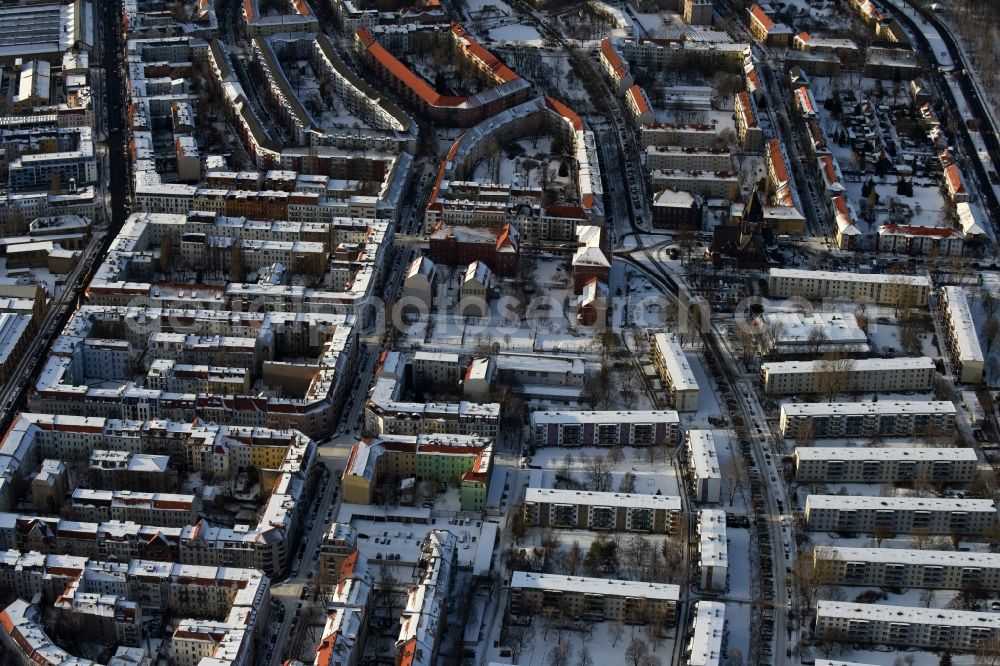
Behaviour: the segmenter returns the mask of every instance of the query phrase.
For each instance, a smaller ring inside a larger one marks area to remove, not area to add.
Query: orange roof
[[[776,180],[780,183],[784,183],[788,182],[788,174],[782,153],[781,145],[778,139],[773,138],[769,141],[768,148],[768,153],[772,166]]]
[[[966,191],[962,181],[960,172],[957,166],[953,163],[945,166],[944,173],[948,184],[949,190],[953,193],[960,193]]]
[[[836,173],[836,167],[831,156],[829,155],[823,155],[821,159],[826,179],[829,184],[837,183],[839,180]]]
[[[911,225],[900,225],[890,224],[882,227],[881,231],[918,236],[945,238],[959,237],[959,233],[956,229],[935,227],[930,227]]]
[[[749,95],[746,91],[740,91],[737,96],[740,104],[741,113],[746,127],[754,127],[758,124],[755,116],[754,116]]]
[[[589,219],[586,214],[583,208],[578,206],[558,205],[546,207],[546,214],[556,217],[572,218],[580,220],[585,220]]]
[[[628,92],[629,96],[638,110],[638,113],[641,114],[649,112],[649,108],[644,99],[643,90],[636,83],[630,87]]]
[[[399,661],[399,666],[412,666],[415,657],[416,647],[416,638],[412,638],[405,643],[401,651]]]
[[[803,86],[796,89],[795,96],[796,94],[796,99],[802,112],[806,114],[815,114],[815,110],[813,107],[807,88]]]
[[[751,15],[766,31],[770,31],[774,24],[772,19],[768,16],[758,4],[755,4],[750,11]]]
[[[798,34],[797,37],[800,41],[807,42],[809,41],[811,37],[810,36],[808,32],[804,31]]]
[[[519,76],[504,64],[495,56],[475,40],[468,32],[465,28],[456,22],[452,22],[451,28],[452,32],[456,37],[465,41],[467,50],[493,71],[496,76],[505,82],[517,80]]]
[[[566,119],[571,122],[575,130],[579,131],[583,129],[583,123],[580,117],[574,111],[564,104],[551,97],[545,97],[546,104],[555,112],[562,116]]]
[[[311,11],[308,5],[305,0],[293,0],[293,4],[297,13],[303,16],[310,15]]]
[[[333,649],[337,640],[338,632],[334,632],[324,637],[318,646],[315,662],[314,666],[328,666],[331,662],[333,654]]]
[[[832,198],[832,202],[837,210],[838,214],[841,214],[850,217],[850,212],[845,199],[843,196],[837,196]]]
[[[601,41],[601,54],[608,62],[614,70],[619,76],[623,76],[627,70],[620,56],[611,43],[609,39],[606,38]]]
[[[245,0],[244,4],[244,8],[246,16],[248,22],[255,20],[255,16],[253,8],[252,0]]]

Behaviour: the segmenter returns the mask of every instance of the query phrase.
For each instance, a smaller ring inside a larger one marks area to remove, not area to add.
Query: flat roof
[[[629,423],[633,424],[666,422],[673,423],[679,423],[679,414],[674,410],[659,410],[619,411],[609,410],[607,411],[534,411],[531,415],[532,423],[537,424],[589,423],[600,424],[616,424]]]
[[[516,571],[512,575],[511,588],[550,590],[591,594],[635,597],[676,602],[679,598],[680,587],[676,585],[659,583],[648,583],[616,579],[607,579]]]
[[[892,510],[978,512],[996,512],[996,506],[993,500],[980,499],[931,498],[897,496],[891,497],[851,495],[809,495],[806,500],[807,509]]]
[[[924,369],[935,370],[936,366],[933,359],[929,357],[902,357],[898,358],[882,358],[856,359],[851,361],[848,370],[856,372],[906,370]],[[766,362],[761,365],[762,370],[770,374],[780,374],[817,373],[825,367],[823,360],[804,360],[798,361]]]
[[[893,282],[903,284],[917,285],[930,287],[930,280],[925,276],[890,274],[874,274],[827,271],[816,271],[803,269],[771,268],[768,273],[771,278],[808,279],[823,281],[868,283],[873,282]]]
[[[834,559],[845,562],[871,562],[901,564],[964,567],[1000,568],[1000,553],[982,552],[969,552],[946,550],[935,550],[822,546],[817,546],[816,550],[821,558]]]
[[[946,311],[950,328],[955,342],[956,352],[961,362],[984,362],[984,357],[968,301],[963,288],[956,286],[944,286],[942,290],[942,296],[946,305]]]
[[[699,386],[682,346],[675,338],[664,333],[657,333],[654,337],[654,342],[663,360],[675,390],[679,391],[686,390],[698,390]]]
[[[638,508],[661,509],[669,511],[681,511],[681,501],[679,496],[635,494],[631,493],[602,492],[531,487],[526,490],[525,502],[601,506],[611,506],[625,508]]]
[[[781,334],[778,343],[783,345],[796,344],[814,344],[809,338],[813,331],[819,329],[826,335],[822,343],[826,345],[835,344],[852,344],[867,345],[868,338],[857,322],[854,313],[830,312],[814,312],[810,313],[788,312],[773,312],[763,314],[763,321],[770,327],[781,325]]]
[[[990,613],[917,607],[830,601],[820,600],[817,604],[817,616],[846,618],[880,622],[885,622],[936,625],[946,625],[1000,629],[1000,613]]]
[[[717,666],[721,661],[725,619],[725,604],[719,602],[700,600],[696,604],[696,613],[692,637],[689,644],[690,654],[686,663],[690,666]]]
[[[970,448],[947,447],[943,448],[925,447],[846,447],[838,446],[832,447],[819,446],[815,447],[796,447],[794,454],[798,460],[833,460],[852,461],[856,460],[899,461],[964,461],[979,462],[975,450]]]
[[[709,566],[727,566],[728,558],[728,547],[726,518],[724,510],[714,509],[704,509],[699,512],[698,522],[700,563],[702,567]]]
[[[881,400],[879,401],[826,403],[822,402],[812,403],[783,403],[781,409],[782,413],[790,417],[807,416],[824,416],[831,415],[857,416],[892,414],[937,414],[956,413],[956,409],[953,403],[949,401],[921,401]]]
[[[689,448],[690,462],[693,466],[696,478],[721,478],[721,474],[714,436],[711,430],[692,429],[687,431],[687,440]]]

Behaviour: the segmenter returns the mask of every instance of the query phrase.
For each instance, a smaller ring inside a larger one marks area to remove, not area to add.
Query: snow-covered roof
[[[836,617],[881,622],[885,622],[934,625],[943,625],[1000,629],[1000,613],[991,613],[918,607],[831,601],[822,600],[817,602],[817,617]]]
[[[832,559],[842,562],[869,562],[881,564],[897,564],[939,566],[986,568],[1000,568],[1000,554],[988,552],[974,552],[947,550],[934,550],[891,548],[867,548],[828,546],[816,546],[816,556],[821,559]]]
[[[674,336],[663,333],[656,333],[653,342],[661,358],[662,358],[671,382],[675,391],[699,390],[699,386],[683,348]]]
[[[656,410],[616,411],[611,410],[607,411],[535,411],[530,415],[534,425],[576,423],[611,424],[660,423],[658,422],[679,423],[679,415],[677,411],[671,410]]]
[[[777,268],[771,268],[769,274],[771,278],[809,279],[819,281],[850,282],[868,283],[877,281],[911,285],[930,286],[930,280],[927,276],[891,274],[873,274],[827,271],[817,271],[805,269]]]
[[[680,497],[676,496],[610,492],[603,492],[532,487],[525,490],[525,502],[532,503],[541,503],[598,506],[605,506],[623,508],[638,508],[659,509],[673,512],[680,511],[681,507]]]
[[[982,363],[985,358],[980,344],[967,298],[961,286],[944,286],[942,290],[942,295],[957,356],[962,363],[977,362]]]
[[[926,414],[953,414],[957,412],[953,403],[949,401],[920,401],[882,400],[880,401],[831,403],[827,402],[809,403],[786,403],[782,405],[782,412],[789,417],[838,415],[848,416],[853,415]]]
[[[850,372],[899,371],[921,369],[935,370],[935,364],[933,359],[929,357],[901,357],[897,358],[884,358],[854,359],[846,369]],[[768,362],[761,364],[761,371],[768,375],[797,374],[813,374],[824,371],[825,360],[800,360],[798,361]]]
[[[978,458],[974,449],[969,448],[899,447],[849,447],[837,446],[833,447],[820,446],[816,447],[796,447],[794,456],[801,461],[896,461],[964,461],[977,462]]]
[[[721,474],[714,436],[711,430],[692,429],[687,431],[687,437],[689,461],[693,467],[695,478],[701,479],[708,478],[721,478]]]
[[[883,511],[922,511],[996,513],[996,506],[993,500],[978,499],[894,496],[890,497],[859,495],[808,495],[806,502],[807,511],[818,510],[860,510]]]
[[[614,596],[632,597],[676,602],[679,598],[680,587],[676,585],[657,583],[647,583],[634,581],[573,576],[516,571],[511,577],[511,588],[548,590]]]
[[[696,604],[696,612],[692,636],[689,643],[690,653],[686,663],[690,666],[716,666],[721,663],[725,620],[725,603],[703,600],[699,600]]]

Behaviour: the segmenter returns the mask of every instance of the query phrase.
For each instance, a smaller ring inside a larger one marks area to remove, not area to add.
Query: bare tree
[[[995,316],[990,316],[984,323],[982,328],[983,342],[985,353],[988,357],[991,350],[1000,335],[1000,320]]]
[[[572,646],[568,643],[559,642],[551,648],[548,654],[548,660],[549,666],[569,666],[569,662],[572,655]]]
[[[854,360],[837,354],[829,354],[818,362],[817,375],[817,389],[819,394],[831,402],[837,395],[850,390],[852,382],[852,376],[851,372],[854,366]]]
[[[607,492],[611,490],[612,478],[611,472],[612,466],[607,457],[601,454],[597,454],[593,457],[583,456],[581,459],[587,479],[592,490],[599,492]]]
[[[616,647],[617,642],[621,640],[624,634],[624,626],[621,621],[615,620],[609,626],[608,633],[612,643],[612,647]]]
[[[526,651],[530,649],[534,642],[535,636],[534,626],[529,623],[525,625],[516,625],[508,622],[505,627],[505,637],[503,644],[507,645],[511,650],[512,661],[516,663],[521,655]]]
[[[643,658],[647,656],[649,652],[649,647],[647,643],[640,638],[637,637],[632,639],[626,649],[625,654],[626,659],[634,666],[643,666]]]

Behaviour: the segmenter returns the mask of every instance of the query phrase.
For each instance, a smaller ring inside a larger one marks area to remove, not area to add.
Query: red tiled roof
[[[649,109],[645,102],[642,88],[635,84],[630,87],[628,93],[629,95],[638,110],[639,114],[647,113]]]
[[[759,5],[755,4],[750,11],[751,15],[766,31],[770,31],[774,24],[773,20],[767,15]]]
[[[573,126],[575,130],[579,131],[583,129],[583,123],[580,117],[571,109],[566,105],[551,97],[545,97],[546,104],[555,112],[569,121]]]
[[[960,172],[957,166],[953,163],[945,167],[944,172],[950,191],[954,193],[960,193],[966,191],[962,181]]]
[[[776,180],[780,183],[784,183],[788,182],[788,174],[782,153],[780,141],[773,137],[769,142],[768,147],[768,152]]]
[[[609,39],[606,38],[601,41],[601,53],[615,71],[618,76],[623,76],[627,70],[621,57],[611,43]]]
[[[913,225],[900,225],[890,224],[882,227],[880,231],[884,231],[887,233],[894,233],[918,236],[945,238],[959,237],[959,233],[956,229],[936,227],[929,227]]]

